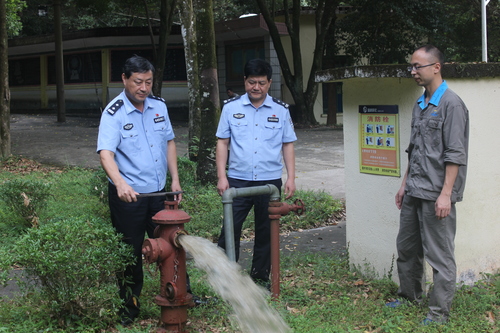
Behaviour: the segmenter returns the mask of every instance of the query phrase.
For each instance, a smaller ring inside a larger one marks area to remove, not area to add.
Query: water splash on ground
[[[228,303],[232,306],[240,329],[244,332],[259,333],[268,333],[291,332],[291,330],[281,317],[276,310],[270,307],[266,299],[266,290],[256,285],[250,277],[242,271],[239,265],[235,262],[230,261],[222,250],[205,238],[184,235],[179,237],[179,241],[185,250],[189,252],[193,257],[197,267],[203,270],[207,273],[208,282],[217,293]]]

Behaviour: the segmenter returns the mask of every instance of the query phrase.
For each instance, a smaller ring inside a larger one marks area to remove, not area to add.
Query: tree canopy
[[[107,1],[95,0],[67,0],[63,2],[62,15],[62,26],[63,32],[93,28],[106,27],[148,26],[148,15],[145,8],[149,8],[149,13],[154,25],[160,25],[160,1],[154,0],[135,1],[129,0],[111,0]],[[50,34],[54,32],[53,20],[53,11],[52,6],[48,5],[46,0],[30,0],[21,15],[21,20],[23,27],[21,36],[29,36]],[[38,17],[38,6],[46,6],[48,10],[47,17]]]
[[[430,41],[440,46],[447,56],[447,61],[464,62],[468,62],[481,61],[482,47],[481,8],[481,0],[443,0],[444,9],[440,17],[443,21],[444,28],[440,31],[436,31],[430,37]],[[496,62],[500,61],[500,1],[490,1],[486,8],[487,18],[488,52],[488,57],[490,62]]]
[[[9,37],[16,36],[21,32],[22,28],[22,23],[20,18],[20,14],[25,7],[27,6],[25,1],[21,0],[6,0],[6,16],[7,32]]]
[[[434,44],[442,50],[447,56],[447,61],[467,62],[481,60],[481,1],[477,0],[381,0],[377,1],[363,0],[351,0],[352,9],[346,16],[338,21],[337,30],[340,40],[340,44],[354,61],[369,64],[376,64],[405,63],[408,56],[418,46],[429,42]],[[500,1],[492,1],[487,8],[489,41],[488,50],[491,61],[500,61]]]
[[[336,14],[335,31],[337,41],[333,47],[344,50],[353,62],[376,64],[385,63],[403,63],[415,47],[425,42],[434,43],[444,51],[450,61],[481,61],[481,0],[352,0],[348,2],[339,2],[340,5],[352,7],[351,11],[345,16]],[[148,16],[144,8],[149,8],[150,24],[160,26],[160,1],[156,0],[135,1],[131,0],[66,0],[63,5],[63,31],[71,31],[100,27],[148,26]],[[45,0],[6,0],[9,37],[41,35],[53,33],[52,10]],[[238,18],[242,14],[262,12],[259,3],[264,3],[271,13],[282,11],[290,0],[265,0],[260,1],[236,0],[213,0],[215,22]],[[487,7],[488,37],[488,52],[490,61],[500,61],[500,1],[491,1]],[[323,1],[315,0],[295,0],[294,4],[316,8]],[[38,17],[38,8],[41,4],[48,7],[48,17]],[[179,22],[178,15],[172,21]],[[336,0],[330,4],[337,4]]]
[[[296,118],[301,124],[316,124],[313,108],[319,90],[314,80],[314,72],[322,69],[322,65],[335,66],[335,55],[346,54],[344,64],[369,64],[406,63],[408,57],[417,46],[427,43],[433,43],[445,52],[447,61],[465,62],[481,61],[481,0],[352,0],[347,3],[335,0],[213,0],[213,16],[215,22],[239,18],[242,14],[253,13],[262,14],[266,21],[278,56],[284,81],[294,99]],[[161,4],[167,0],[151,0],[65,0],[62,9],[62,32],[101,27],[159,26],[163,23],[168,25],[181,21],[179,14],[162,16]],[[54,32],[53,11],[45,0],[5,0],[7,9],[7,24],[9,36],[28,36],[50,34]],[[313,59],[311,68],[303,68],[300,30],[301,26],[299,18],[305,10],[315,13],[316,35],[308,37],[315,39],[315,49],[310,51]],[[487,9],[489,61],[500,61],[500,1],[490,1]],[[275,19],[278,15],[284,20],[289,32],[287,37],[280,36],[275,26]],[[290,38],[291,54],[286,53],[282,44],[283,38]],[[48,17],[38,17],[38,8],[44,4],[48,10]],[[346,12],[336,12],[337,6],[349,7]],[[156,86],[155,92],[161,91],[161,86]],[[160,53],[157,58],[165,58]]]

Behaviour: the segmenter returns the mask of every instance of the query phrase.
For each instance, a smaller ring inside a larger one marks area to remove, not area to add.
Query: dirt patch
[[[44,165],[40,163],[30,159],[18,156],[14,156],[0,161],[0,169],[1,171],[24,175],[25,174],[29,174],[33,172],[49,173],[50,172],[62,172],[63,168],[51,166]]]

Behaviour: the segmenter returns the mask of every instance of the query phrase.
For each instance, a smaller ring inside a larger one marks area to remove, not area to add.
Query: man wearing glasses
[[[410,143],[407,149],[409,162],[402,184],[395,197],[396,206],[400,211],[400,227],[397,239],[398,260],[397,265],[400,283],[398,294],[403,298],[386,304],[393,308],[404,304],[421,303],[424,292],[424,256],[433,270],[433,287],[429,295],[429,311],[422,324],[447,323],[456,284],[456,265],[454,255],[454,241],[456,230],[456,218],[455,203],[462,200],[466,177],[468,149],[469,125],[468,110],[460,97],[453,92],[442,78],[441,71],[445,57],[435,46],[427,45],[416,50],[413,54],[408,68],[417,84],[425,89],[424,93],[417,101],[413,109]]]

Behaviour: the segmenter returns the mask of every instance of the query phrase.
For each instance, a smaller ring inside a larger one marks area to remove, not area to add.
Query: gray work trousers
[[[398,294],[410,301],[420,303],[424,292],[424,257],[433,269],[433,287],[429,295],[429,311],[427,318],[439,322],[447,322],[456,287],[456,266],[454,254],[454,240],[456,232],[456,215],[455,204],[452,204],[450,215],[440,221],[435,215],[435,202],[404,195],[400,216],[400,227],[397,239],[397,248],[398,254],[397,265],[400,284]]]

